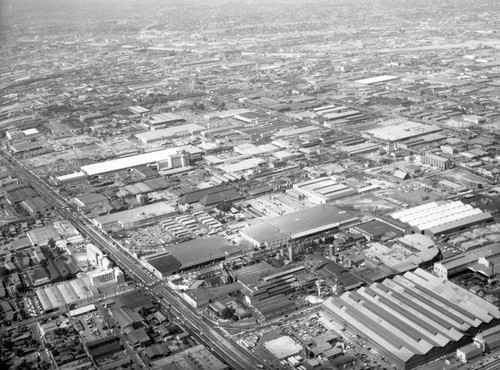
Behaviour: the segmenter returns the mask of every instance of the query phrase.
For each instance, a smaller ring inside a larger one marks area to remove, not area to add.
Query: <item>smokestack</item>
[[[329,254],[330,258],[334,258],[335,253],[334,248],[334,246],[335,245],[331,244],[329,246]]]
[[[293,246],[291,245],[288,246],[289,258],[290,262],[293,262],[294,260],[294,253]]]

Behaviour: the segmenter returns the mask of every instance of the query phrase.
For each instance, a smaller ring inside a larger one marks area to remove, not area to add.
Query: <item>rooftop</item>
[[[281,337],[265,342],[264,347],[276,357],[280,360],[285,359],[298,353],[302,350],[302,346],[296,342],[289,336],[281,336]]]
[[[356,291],[347,292],[338,297],[329,298],[323,304],[330,314],[342,322],[346,322],[358,333],[368,338],[372,343],[376,343],[387,352],[404,363],[417,356],[423,356],[430,353],[435,348],[443,347],[452,342],[456,342],[462,339],[468,330],[478,328],[481,324],[500,319],[500,312],[497,307],[453,283],[441,279],[422,269],[417,270],[361,288]]]

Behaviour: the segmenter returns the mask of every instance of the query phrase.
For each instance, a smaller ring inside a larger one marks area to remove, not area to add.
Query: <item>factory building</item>
[[[272,266],[265,262],[252,265],[238,269],[236,275],[238,282],[244,287],[240,290],[245,297],[246,303],[251,306],[262,315],[264,319],[268,320],[286,313],[297,309],[297,306],[285,295],[295,291],[297,285],[303,285],[305,280],[311,285],[315,283],[316,277],[307,280],[306,271],[303,265],[291,267],[285,267],[277,271]]]
[[[194,148],[194,152],[199,151],[199,149],[189,145],[167,149],[126,157],[111,160],[87,165],[80,167],[83,174],[88,177],[93,176],[98,176],[118,171],[156,163],[167,160],[170,156],[178,154],[184,151],[191,153]],[[75,174],[76,178],[80,178],[80,174]],[[65,178],[59,180],[62,181],[67,179]]]
[[[468,269],[479,272],[489,277],[493,275],[494,264],[497,259],[500,259],[500,243],[497,243],[477,248],[472,249],[460,254],[456,255],[435,263],[434,266],[434,274],[442,278],[447,279]]]
[[[421,269],[417,270],[361,288],[356,291],[347,292],[338,297],[331,297],[324,302],[323,306],[327,315],[350,331],[364,338],[368,343],[397,367],[403,369],[411,369],[425,364],[435,359],[448,354],[470,342],[470,338],[480,331],[499,324],[500,311],[497,307],[465,289]]]
[[[41,288],[35,292],[42,306],[44,313],[48,313],[57,311],[63,308],[67,308],[72,305],[88,304],[93,297],[92,291],[88,288],[83,279],[76,279],[68,281],[62,283]]]
[[[239,233],[255,247],[272,249],[279,247],[290,242],[301,244],[307,244],[328,234],[338,231],[340,227],[347,227],[358,221],[358,218],[331,205],[322,205],[264,220],[242,229]]]
[[[94,207],[103,206],[108,202],[107,197],[101,194],[95,193],[85,193],[73,198],[73,202],[77,207],[78,211],[88,210]]]
[[[442,129],[439,127],[431,125],[427,125],[411,121],[407,121],[403,122],[395,122],[395,124],[387,123],[382,126],[364,131],[362,135],[369,139],[388,144],[397,143],[441,131]]]
[[[142,122],[146,125],[152,130],[162,129],[163,128],[174,125],[174,124],[185,121],[184,117],[171,113],[162,113],[160,114],[152,115],[148,117],[144,118]]]
[[[287,194],[299,199],[305,198],[315,204],[324,204],[330,201],[347,197],[358,193],[357,191],[343,184],[338,183],[329,177],[324,177],[316,179],[310,180],[297,184],[293,185],[293,188],[286,191]]]
[[[436,155],[436,154],[429,153],[427,154],[422,156],[421,160],[423,164],[427,164],[432,166],[441,170],[446,170],[452,168],[453,165],[451,159],[444,157]]]
[[[167,128],[148,131],[136,134],[136,138],[145,144],[152,143],[177,137],[195,135],[200,133],[205,130],[205,127],[197,124],[184,124],[186,125],[175,126]]]
[[[141,263],[158,278],[163,278],[184,271],[227,260],[235,257],[241,255],[241,250],[231,244],[224,238],[216,236],[191,240],[186,242],[168,246],[157,252],[149,255],[141,257]]]
[[[413,232],[420,233],[433,237],[437,237],[468,229],[470,227],[490,222],[494,219],[491,214],[483,211],[468,204],[465,204],[460,201],[439,201],[424,204],[420,206],[402,210],[391,214],[392,218],[398,220],[411,226]]]

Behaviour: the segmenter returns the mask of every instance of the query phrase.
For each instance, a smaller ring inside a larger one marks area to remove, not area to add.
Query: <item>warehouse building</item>
[[[355,83],[363,85],[377,85],[398,79],[400,77],[388,75],[382,75],[380,76],[372,77],[358,80],[354,81]]]
[[[166,247],[159,251],[141,258],[141,263],[158,278],[163,278],[183,271],[201,267],[210,264],[226,260],[241,255],[241,250],[231,244],[225,239],[218,236],[196,239]]]
[[[372,220],[355,225],[350,228],[351,233],[356,234],[361,234],[366,237],[368,241],[384,239],[391,239],[403,235],[404,231],[378,219],[374,219]]]
[[[388,124],[372,129],[364,131],[363,135],[370,139],[389,144],[403,141],[441,131],[442,129],[436,126],[422,124],[411,121],[406,121],[404,122],[400,122],[393,124]]]
[[[484,352],[493,350],[500,347],[500,325],[478,332],[474,338],[474,344],[480,348]]]
[[[465,230],[470,227],[494,221],[492,215],[468,204],[465,204],[460,201],[439,201],[425,204],[393,213],[390,217],[410,225],[414,233],[421,233],[433,237],[437,237]]]
[[[164,202],[160,202],[147,205],[140,207],[95,218],[93,220],[94,225],[103,230],[109,231],[113,229],[128,229],[145,226],[154,223],[178,213],[177,209]]]
[[[48,245],[49,241],[52,240],[56,241],[62,238],[53,225],[48,225],[43,227],[33,229],[28,231],[27,235],[33,247],[40,246],[44,246]]]
[[[141,106],[131,106],[127,108],[131,113],[145,117],[146,116],[150,113],[150,110]]]
[[[83,279],[76,279],[39,289],[35,292],[42,306],[43,311],[46,313],[57,311],[63,308],[67,308],[72,305],[88,304],[93,297],[92,291],[88,288]]]
[[[331,205],[322,205],[264,220],[241,230],[240,234],[253,245],[260,248],[274,248],[279,247],[292,241],[297,243],[304,244],[311,242],[315,238],[319,238],[327,234],[338,231],[340,227],[347,227],[358,221],[358,218]]]
[[[39,216],[45,214],[51,210],[52,208],[51,204],[46,200],[42,197],[35,197],[33,198],[27,199],[21,202],[22,207],[26,209],[32,216]]]
[[[492,275],[493,271],[492,272],[493,267],[490,262],[500,258],[500,243],[496,243],[481,247],[472,249],[465,252],[443,260],[434,264],[434,274],[442,278],[447,279],[464,271],[470,269],[478,271],[479,270],[484,274],[488,276]],[[479,266],[480,262],[484,267]]]
[[[292,189],[287,190],[287,194],[288,194],[296,198],[305,198],[315,204],[324,204],[330,201],[347,197],[358,193],[357,191],[343,184],[338,183],[329,177],[322,177],[320,178],[306,181],[298,184],[294,184]]]
[[[155,130],[148,131],[136,134],[136,138],[145,144],[166,140],[177,137],[195,135],[200,133],[205,130],[205,127],[197,124],[184,124],[186,125],[175,126],[167,128]]]
[[[95,193],[85,193],[73,198],[73,202],[77,207],[79,211],[86,210],[96,207],[103,206],[108,203],[107,197],[101,194]]]
[[[173,125],[177,123],[185,121],[184,117],[171,113],[163,113],[159,114],[153,115],[147,118],[142,121],[153,130],[160,129]]]
[[[142,154],[105,161],[83,166],[81,167],[81,171],[87,176],[97,176],[118,171],[156,163],[167,160],[173,155],[178,154],[183,151],[191,152],[192,146],[187,145],[179,147],[161,150]]]
[[[448,354],[468,343],[470,336],[474,336],[479,331],[498,324],[500,319],[500,311],[497,307],[465,289],[420,269],[384,281],[327,299],[323,304],[327,315],[352,332],[362,337],[373,347],[397,367],[403,369],[411,369],[425,364],[435,359]]]

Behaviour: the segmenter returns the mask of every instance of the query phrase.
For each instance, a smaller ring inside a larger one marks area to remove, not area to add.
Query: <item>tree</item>
[[[54,249],[56,246],[56,242],[53,238],[49,238],[48,242],[48,246],[52,249]]]

